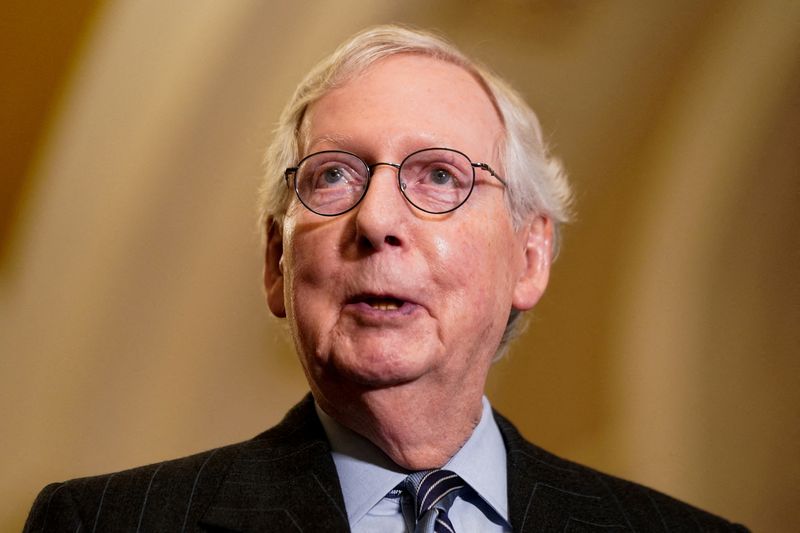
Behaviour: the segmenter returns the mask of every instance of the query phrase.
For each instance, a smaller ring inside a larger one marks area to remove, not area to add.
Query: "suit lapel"
[[[289,413],[281,424],[243,445],[213,500],[200,521],[201,525],[235,531],[317,531],[348,532],[349,528],[337,475],[324,432],[316,416],[312,399],[308,396]]]
[[[237,446],[237,452],[225,477],[201,518],[200,525],[214,529],[245,532],[266,531],[315,531],[348,532],[349,527],[337,474],[324,431],[314,411],[313,399],[309,395],[289,413],[279,425],[248,442]],[[515,532],[568,531],[602,531],[606,532],[626,530],[621,524],[619,515],[585,469],[556,457],[527,442],[507,420],[495,412],[495,417],[507,449],[508,495],[511,526]]]
[[[499,414],[494,414],[507,448],[508,493],[510,519],[513,532],[574,531],[589,531],[600,530],[608,532],[624,530],[616,513],[602,493],[597,493],[597,485],[586,478],[587,474],[577,467],[550,454],[527,442],[509,422]]]

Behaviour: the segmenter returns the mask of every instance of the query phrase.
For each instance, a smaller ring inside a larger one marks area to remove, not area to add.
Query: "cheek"
[[[436,260],[430,262],[437,266],[433,285],[437,290],[438,332],[439,338],[449,354],[458,353],[462,357],[447,357],[446,364],[449,372],[461,379],[466,379],[466,368],[479,369],[489,364],[505,329],[511,304],[508,243],[502,232],[490,232],[482,228],[465,228],[453,238],[437,238],[432,241],[432,248],[437,254]]]
[[[321,287],[330,284],[330,280],[337,274],[331,267],[337,264],[336,258],[338,254],[335,235],[331,235],[333,228],[326,226],[315,226],[300,223],[290,226],[285,235],[285,242],[284,246],[285,260],[284,269],[286,273],[290,273],[290,280],[287,286],[290,298],[298,298],[303,295],[314,294]],[[295,301],[302,304],[311,303],[306,301]]]
[[[437,285],[449,291],[450,302],[462,306],[450,311],[463,314],[466,310],[503,313],[506,307],[510,309],[510,286],[513,257],[509,252],[511,244],[503,233],[498,234],[479,229],[470,230],[465,229],[450,239],[442,235],[435,237],[432,242],[435,259],[428,262],[434,266],[433,273]]]
[[[475,245],[458,235],[454,237],[443,235],[436,235],[432,240],[431,253],[426,259],[431,268],[431,273],[436,286],[442,290],[440,297],[447,299],[456,298],[463,301],[469,293],[469,288],[476,264],[473,259],[480,260]]]
[[[336,252],[332,247],[333,239],[322,240],[314,238],[314,234],[295,233],[289,235],[288,243],[285,249],[285,260],[284,269],[286,273],[285,300],[287,304],[287,318],[292,326],[294,339],[299,350],[308,355],[325,350],[323,344],[326,338],[326,332],[332,328],[336,318],[333,312],[332,302],[335,295],[330,293],[330,287],[339,285],[331,280],[337,280],[337,272],[329,267],[336,263],[330,259]]]

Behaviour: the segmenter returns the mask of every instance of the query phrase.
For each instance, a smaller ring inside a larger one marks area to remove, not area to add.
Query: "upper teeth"
[[[369,302],[369,305],[374,308],[381,310],[394,310],[399,308],[399,305],[395,302],[384,300],[380,301],[373,301]]]

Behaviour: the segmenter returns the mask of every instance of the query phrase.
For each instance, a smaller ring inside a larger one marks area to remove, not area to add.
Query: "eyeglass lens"
[[[470,160],[463,154],[454,150],[436,148],[414,152],[401,162],[398,177],[400,189],[409,202],[421,210],[432,213],[445,213],[459,207],[470,194],[474,181],[474,169]],[[370,171],[366,163],[355,155],[339,151],[326,151],[313,154],[303,159],[298,166],[295,176],[295,188],[302,203],[314,212],[324,215],[336,215],[353,208],[365,195],[369,181]]]

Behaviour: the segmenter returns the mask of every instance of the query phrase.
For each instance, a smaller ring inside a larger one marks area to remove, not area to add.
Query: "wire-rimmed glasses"
[[[311,211],[323,216],[336,216],[353,209],[365,196],[375,167],[384,165],[396,168],[398,185],[404,197],[416,208],[431,214],[443,214],[453,211],[465,203],[474,188],[476,168],[486,170],[505,186],[506,182],[487,163],[474,163],[462,152],[448,148],[427,148],[413,152],[404,158],[400,164],[385,162],[368,163],[349,151],[329,150],[313,153],[300,160],[297,166],[286,169],[284,175],[287,185],[293,188],[300,202]]]

